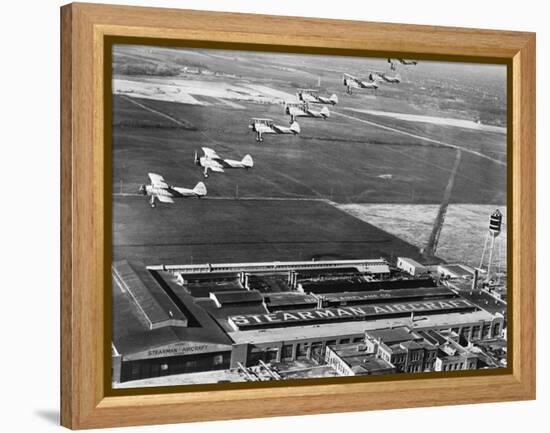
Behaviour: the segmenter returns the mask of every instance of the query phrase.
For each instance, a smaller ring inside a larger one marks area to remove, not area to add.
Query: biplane
[[[410,60],[399,58],[398,59],[394,59],[388,58],[388,63],[393,63],[393,60],[397,60],[400,64],[407,66],[410,65],[414,66],[418,64],[419,63],[415,60]]]
[[[336,94],[333,94],[329,97],[320,95],[318,90],[314,89],[298,89],[297,94],[298,99],[303,102],[310,103],[314,103],[332,105],[336,105],[338,102],[338,98]]]
[[[311,108],[308,103],[304,102],[286,102],[285,105],[285,113],[290,115],[290,124],[294,123],[297,117],[305,117],[320,118],[325,119],[329,117],[330,113],[328,107],[324,107],[320,110],[315,110]]]
[[[294,122],[288,127],[275,124],[273,120],[265,118],[252,118],[252,122],[249,126],[250,129],[256,133],[256,141],[263,142],[263,134],[290,134],[295,135],[299,134],[301,130],[298,122]]]
[[[363,80],[346,73],[343,73],[343,83],[346,88],[347,93],[350,95],[352,94],[352,89],[355,88],[362,89],[360,88],[367,89],[373,89],[376,93],[376,90],[379,86],[375,80]]]
[[[241,160],[223,159],[213,149],[206,147],[202,147],[204,154],[203,156],[199,157],[196,151],[194,160],[195,164],[204,168],[203,174],[206,179],[208,176],[208,170],[215,172],[219,172],[223,173],[226,169],[248,169],[252,168],[254,164],[251,155],[247,154]]]
[[[152,208],[156,207],[156,201],[164,203],[174,203],[175,198],[195,197],[200,198],[207,195],[206,185],[202,182],[200,182],[192,189],[173,186],[168,184],[161,175],[153,173],[147,173],[151,183],[141,185],[139,191],[142,195],[150,197],[149,203]]]
[[[398,74],[394,75],[390,75],[385,72],[373,71],[369,73],[369,79],[374,81],[378,80],[379,81],[384,81],[388,83],[399,83],[401,82],[401,78]]]

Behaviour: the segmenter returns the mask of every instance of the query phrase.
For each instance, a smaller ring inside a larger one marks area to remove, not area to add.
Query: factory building
[[[338,374],[344,376],[367,375],[375,375],[393,373],[397,372],[396,367],[389,362],[375,354],[367,352],[364,344],[360,343],[349,343],[330,346],[326,349],[325,362],[333,367]]]
[[[340,375],[367,375],[384,374],[390,372],[421,372],[466,370],[478,368],[478,356],[456,342],[449,331],[417,330],[405,326],[394,328],[378,329],[365,332],[364,342],[353,344],[341,344],[328,347],[326,352],[325,359]]]
[[[256,365],[260,362],[290,362],[303,359],[324,363],[327,356],[347,358],[345,345],[363,343],[366,336],[383,329],[405,327],[415,333],[435,331],[454,336],[458,342],[482,340],[501,335],[504,325],[503,316],[491,314],[446,287],[436,285],[432,279],[423,277],[397,278],[384,271],[390,266],[383,260],[361,261],[292,262],[228,265],[157,266],[148,268],[140,263],[124,261],[113,264],[113,307],[117,312],[114,316],[112,342],[113,372],[114,383],[159,376],[210,370],[222,370]],[[397,346],[388,358],[379,348],[380,356],[355,369],[355,374],[376,374],[410,367],[412,360],[404,367],[395,359]],[[427,348],[430,344],[424,336],[421,344],[416,340],[399,342],[403,350],[416,354],[418,344],[423,349],[422,363],[435,361]],[[454,363],[441,361],[441,368]],[[300,268],[311,264],[315,267]]]
[[[228,368],[231,356],[232,342],[207,313],[194,306],[190,295],[179,294],[189,299],[181,299],[171,296],[172,292],[163,287],[146,268],[143,264],[123,261],[112,264],[113,284],[113,308],[116,312],[112,325],[113,383],[175,374]]]
[[[474,276],[475,270],[467,265],[461,264],[445,264],[443,265],[438,265],[437,270],[438,274],[443,278],[454,279],[472,279]]]
[[[404,257],[397,257],[397,268],[402,270],[415,277],[424,274],[426,274],[428,270],[427,267],[410,258]]]
[[[394,328],[366,331],[365,336],[365,342],[366,350],[394,365],[397,372],[415,372],[432,371],[435,365],[437,350],[437,346],[425,340],[420,334],[413,332],[411,328],[405,327]]]

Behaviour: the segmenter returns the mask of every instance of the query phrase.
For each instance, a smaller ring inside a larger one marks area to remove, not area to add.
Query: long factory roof
[[[416,317],[414,323],[411,323],[410,317],[391,318],[365,321],[352,321],[280,328],[261,329],[229,332],[229,337],[236,343],[266,344],[271,342],[284,341],[290,342],[300,340],[330,339],[348,335],[361,335],[367,330],[407,326],[413,330],[437,327],[452,327],[466,324],[493,320],[494,316],[484,310],[465,313],[449,313]]]
[[[117,314],[113,314],[112,335],[112,344],[121,355],[126,356],[183,342],[212,344],[230,349],[231,341],[209,314],[193,302],[193,298],[188,294],[184,292],[183,288],[174,283],[166,276],[163,280],[177,296],[181,302],[180,306],[185,309],[185,315],[188,319],[188,326],[164,326],[154,329],[150,329],[143,313],[132,298],[126,291],[121,291],[120,280],[113,275],[113,309]],[[135,268],[139,268],[139,264],[132,264]],[[153,280],[148,283],[157,283]]]

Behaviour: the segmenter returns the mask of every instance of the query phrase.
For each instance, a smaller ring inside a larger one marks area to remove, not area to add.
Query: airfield
[[[452,205],[504,207],[506,203],[506,137],[501,120],[506,112],[474,108],[502,105],[501,89],[493,89],[494,82],[474,72],[462,81],[455,70],[426,65],[401,70],[403,83],[382,85],[378,92],[358,91],[349,97],[341,83],[342,71],[358,74],[369,66],[383,69],[385,61],[343,58],[338,62],[319,57],[194,50],[155,49],[145,50],[121,45],[114,50],[113,109],[113,260],[126,259],[152,264],[249,261],[371,258],[405,256],[419,258],[419,246],[391,227],[339,207],[376,204],[385,206],[377,210],[378,219],[412,220],[418,215],[408,214],[404,205],[439,205],[450,177],[457,151],[463,152],[451,196]],[[339,105],[329,107],[332,115],[327,120],[300,118],[301,135],[266,135],[260,144],[248,127],[251,117],[266,117],[288,127],[288,117],[283,114],[283,101],[293,99],[298,87],[316,87],[320,80],[323,93],[338,95]],[[136,194],[139,185],[147,182],[147,172],[161,173],[169,184],[190,188],[204,180],[209,194],[203,199],[186,199],[151,209],[145,198]],[[250,153],[254,159],[254,169],[213,173],[205,180],[201,168],[194,165],[194,156],[203,146],[212,147],[221,157],[239,159]],[[485,127],[476,127],[475,118],[487,123]],[[487,94],[487,101],[478,101],[482,94]],[[450,94],[441,98],[442,89]]]

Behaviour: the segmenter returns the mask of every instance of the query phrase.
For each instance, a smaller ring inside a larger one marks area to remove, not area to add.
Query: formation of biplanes
[[[338,95],[322,95],[319,89],[303,88],[297,90],[297,100],[284,102],[284,113],[289,116],[289,126],[276,124],[274,120],[267,118],[253,118],[248,128],[255,133],[257,142],[263,142],[263,136],[271,134],[298,135],[302,131],[296,119],[300,117],[306,117],[325,120],[331,116],[328,106],[333,106],[339,103]],[[139,186],[139,193],[147,197],[152,208],[156,207],[156,202],[167,203],[174,203],[174,199],[190,197],[201,198],[207,195],[207,188],[203,182],[198,182],[194,188],[183,188],[168,184],[161,175],[154,173],[148,173],[149,183]],[[343,73],[342,82],[348,95],[353,95],[353,89],[361,89],[372,90],[375,94],[382,83],[397,84],[401,82],[401,77],[396,72],[398,63],[405,66],[418,65],[416,60],[397,59],[387,58],[391,72],[375,71],[369,71],[364,78],[354,76],[348,73]],[[203,169],[203,178],[209,178],[209,172],[224,173],[228,169],[241,169],[248,170],[253,168],[254,164],[252,156],[247,154],[241,160],[221,158],[214,149],[202,147],[203,156],[195,152],[194,164]]]

